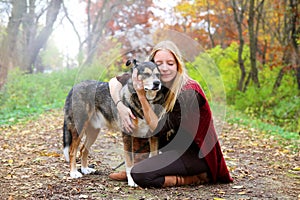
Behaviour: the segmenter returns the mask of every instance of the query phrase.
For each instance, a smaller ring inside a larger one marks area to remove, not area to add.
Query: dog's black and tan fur
[[[88,81],[84,81],[74,86],[67,96],[64,109],[65,113],[64,117],[63,138],[64,152],[66,160],[70,162],[70,176],[77,179],[83,175],[76,169],[76,155],[82,137],[85,135],[86,139],[82,148],[80,151],[81,155],[81,173],[88,174],[96,171],[88,166],[87,159],[91,145],[95,142],[98,134],[102,128],[116,129],[122,131],[120,127],[120,121],[118,112],[110,94],[108,82]],[[125,105],[129,107],[137,118],[134,122],[137,128],[130,134],[122,132],[124,145],[125,159],[128,182],[129,186],[136,186],[130,175],[130,169],[132,168],[134,159],[132,149],[132,138],[137,137],[144,138],[149,137],[149,128],[144,119],[143,112],[132,82],[131,77],[121,90],[120,97]],[[158,68],[153,62],[148,62],[138,63],[134,62],[127,62],[126,65],[132,64],[138,71],[138,76],[143,82],[146,93],[146,97],[157,115],[160,115],[162,111],[162,105],[166,90],[161,88],[160,75]],[[149,138],[150,146],[150,156],[157,154],[158,144],[157,138],[153,136]]]

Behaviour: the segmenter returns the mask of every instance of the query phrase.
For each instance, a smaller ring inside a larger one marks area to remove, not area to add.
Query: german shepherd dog
[[[121,88],[120,96],[123,103],[131,109],[136,118],[133,122],[136,126],[132,133],[127,133],[122,129],[119,115],[115,104],[113,101],[109,91],[109,86],[107,82],[101,82],[90,80],[84,81],[74,86],[69,93],[66,99],[64,109],[63,141],[65,160],[70,162],[70,176],[75,179],[83,176],[76,168],[76,155],[82,138],[85,134],[85,141],[80,151],[81,159],[81,173],[88,174],[95,172],[96,170],[88,167],[87,159],[91,145],[94,143],[101,129],[112,129],[122,132],[124,147],[126,170],[129,186],[136,186],[130,174],[134,161],[133,142],[133,138],[149,138],[150,150],[149,157],[156,155],[158,150],[158,137],[152,136],[148,126],[145,120],[141,105],[132,83],[131,75],[134,68],[138,69],[138,76],[143,83],[147,99],[151,105],[155,113],[159,116],[163,112],[162,103],[163,105],[166,90],[162,85],[160,79],[160,72],[156,64],[152,62],[145,62],[139,63],[135,60],[126,62],[126,66],[132,66],[129,81]]]

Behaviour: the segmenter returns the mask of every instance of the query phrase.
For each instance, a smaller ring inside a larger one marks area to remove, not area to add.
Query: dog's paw
[[[133,187],[138,187],[138,186],[134,181],[130,173],[130,170],[126,170],[126,173],[128,182],[128,186]]]
[[[70,172],[70,177],[73,178],[79,178],[83,176],[81,173],[76,170],[77,171]]]
[[[128,186],[133,187],[138,187],[138,186],[134,181],[131,176],[127,176],[128,182]]]
[[[128,180],[128,186],[133,187],[138,187],[138,185],[134,182],[129,182]]]
[[[92,168],[86,167],[88,168],[81,167],[81,172],[86,175],[86,174],[90,174],[96,172],[96,170]]]

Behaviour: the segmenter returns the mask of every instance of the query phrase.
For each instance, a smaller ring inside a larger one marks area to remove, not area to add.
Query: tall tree
[[[261,19],[261,13],[263,9],[264,1],[264,0],[261,1],[257,0],[250,0],[249,5],[249,16],[248,20],[249,38],[250,54],[251,70],[247,81],[245,86],[246,88],[248,84],[250,79],[252,79],[252,80],[257,87],[260,87],[260,84],[258,76],[257,61],[257,53],[258,39],[257,41],[259,30],[259,26]]]
[[[83,0],[86,4],[86,12],[87,16],[86,33],[85,39],[81,39],[80,52],[86,47],[86,58],[83,64],[90,64],[93,60],[96,54],[99,50],[103,50],[104,40],[108,37],[114,37],[119,40],[122,40],[123,47],[130,49],[134,41],[132,41],[134,37],[125,35],[131,33],[132,30],[136,31],[141,30],[145,34],[147,34],[147,29],[144,28],[150,28],[149,18],[153,15],[149,7],[152,6],[152,0],[148,0],[144,1],[140,0],[133,1],[119,0],[98,0],[94,1],[90,0]],[[138,29],[137,27],[143,27],[142,29]]]
[[[56,20],[60,10],[62,4],[62,0],[51,0],[46,8],[45,17],[45,26],[41,27],[33,21],[36,20],[34,17],[36,15],[35,11],[36,5],[36,0],[29,0],[29,11],[24,14],[23,22],[23,26],[26,27],[24,31],[25,31],[25,44],[23,54],[23,58],[24,68],[28,70],[31,74],[33,71],[33,67],[41,49],[45,46],[53,30],[53,26]],[[38,31],[38,28],[41,28],[40,31]]]
[[[281,66],[280,72],[279,71],[273,86],[273,92],[276,92],[277,88],[280,87],[283,78],[286,72],[292,69],[296,70],[295,71],[295,76],[297,83],[298,88],[300,91],[300,59],[299,42],[297,42],[297,38],[300,34],[300,28],[299,24],[300,20],[299,15],[300,15],[299,10],[299,4],[298,0],[286,0],[282,1],[279,1],[280,7],[278,4],[278,12],[282,14],[278,16],[278,20],[277,31],[273,33],[276,37],[278,41],[282,48],[283,52],[281,57],[277,64]]]
[[[2,87],[5,82],[7,76],[8,70],[18,66],[26,72],[32,73],[39,53],[46,43],[53,30],[53,26],[59,12],[63,0],[52,0],[49,2],[32,0],[26,1],[13,0],[5,3],[10,4],[12,8],[10,14],[5,36],[2,41],[0,56],[0,87]],[[45,23],[40,21],[45,19]],[[36,5],[39,1],[39,6]],[[37,10],[38,7],[42,9]]]
[[[291,41],[293,49],[293,54],[295,58],[294,64],[295,68],[295,75],[298,87],[298,90],[300,90],[300,47],[300,5],[299,0],[290,0],[290,6],[292,14],[291,15],[291,25],[292,23],[291,32]]]
[[[246,75],[246,70],[244,61],[242,55],[243,55],[244,45],[244,32],[243,30],[245,13],[247,8],[247,0],[233,0],[231,1],[232,5],[232,9],[234,14],[234,20],[236,23],[237,28],[238,32],[239,43],[238,56],[238,61],[241,74],[240,77],[238,84],[238,90],[241,91],[246,91],[244,90],[244,86]]]
[[[230,1],[206,0],[196,0],[192,2],[190,1],[182,0],[176,7],[175,11],[180,14],[178,17],[177,22],[173,28],[173,29],[181,31],[183,30],[192,37],[197,39],[202,46],[207,49],[215,46],[220,45],[225,48],[234,40],[236,40],[236,36],[235,27],[234,21],[232,17],[232,13],[230,9]]]
[[[2,41],[0,55],[0,87],[1,89],[4,84],[7,76],[8,70],[12,69],[19,61],[16,46],[17,48],[17,36],[18,38],[20,24],[22,23],[22,17],[24,13],[26,10],[26,6],[25,1],[12,0],[11,4],[12,6],[11,15],[10,15],[8,24],[6,29],[6,33]]]

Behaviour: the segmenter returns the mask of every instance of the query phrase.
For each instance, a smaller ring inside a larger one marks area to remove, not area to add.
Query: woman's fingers
[[[134,69],[132,74],[132,78],[133,84],[135,90],[139,90],[143,89],[143,83],[142,81],[138,79],[137,72],[138,72],[137,69]]]
[[[129,108],[122,104],[122,105],[119,110],[119,112],[122,124],[120,125],[122,125],[122,129],[129,133],[132,132],[135,127],[133,123],[132,124],[132,119],[135,119],[136,118],[131,111],[130,108]]]

